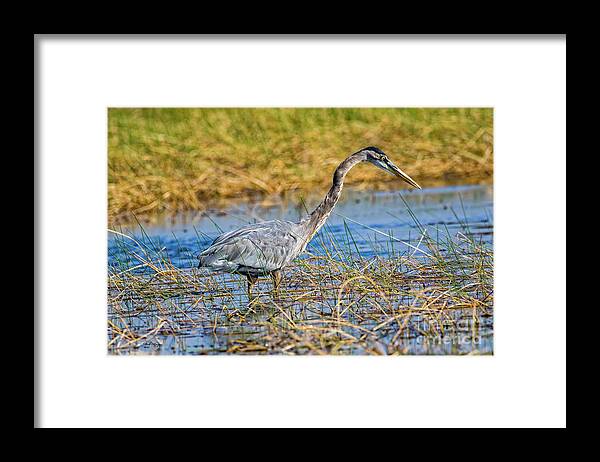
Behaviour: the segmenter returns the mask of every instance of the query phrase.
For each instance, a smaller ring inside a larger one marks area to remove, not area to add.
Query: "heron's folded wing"
[[[202,264],[206,266],[217,266],[233,271],[241,267],[248,267],[263,271],[272,271],[280,268],[289,262],[290,257],[296,248],[298,238],[294,232],[293,223],[273,221],[260,223],[227,233],[218,237],[209,248],[200,254]]]

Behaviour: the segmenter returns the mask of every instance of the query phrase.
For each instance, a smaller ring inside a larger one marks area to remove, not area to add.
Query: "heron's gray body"
[[[312,238],[324,224],[340,197],[345,176],[351,168],[361,162],[369,162],[400,177],[414,186],[420,188],[416,182],[394,165],[380,149],[373,147],[367,147],[351,155],[340,164],[334,173],[332,186],[323,200],[309,216],[297,223],[277,220],[269,221],[248,225],[220,236],[206,249],[199,254],[199,267],[204,267],[213,271],[243,274],[248,278],[248,291],[260,276],[271,274],[276,288],[281,278],[281,271],[303,252]]]
[[[280,270],[286,266],[303,251],[307,243],[305,237],[306,222],[295,223],[287,221],[273,220],[248,225],[220,236],[206,249],[199,256],[200,266],[209,268],[215,271],[234,273],[255,277],[266,275],[274,271]]]

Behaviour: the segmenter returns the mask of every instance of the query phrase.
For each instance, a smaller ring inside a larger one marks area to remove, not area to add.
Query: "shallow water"
[[[463,232],[466,228],[481,241],[491,244],[493,237],[492,187],[488,185],[474,185],[405,191],[401,193],[385,192],[345,191],[325,226],[315,237],[307,247],[308,252],[319,254],[324,251],[323,244],[331,249],[330,236],[334,236],[338,245],[346,245],[349,251],[359,251],[362,257],[385,256],[391,252],[412,249],[401,244],[391,247],[389,236],[416,245],[420,236],[419,229],[407,211],[404,199],[419,221],[434,239],[440,234]],[[208,214],[200,213],[181,214],[173,218],[167,217],[153,225],[144,225],[144,230],[160,248],[164,249],[175,265],[181,268],[197,266],[196,255],[220,234],[237,228],[245,224],[274,219],[296,221],[305,215],[303,207],[281,204],[268,206],[240,204],[227,210]],[[118,227],[119,231],[140,239],[144,237],[137,223]],[[119,249],[115,244],[115,235],[109,235],[109,265],[114,264],[119,256]],[[348,231],[354,238],[348,242]]]
[[[491,248],[493,241],[493,204],[492,187],[488,185],[474,185],[397,192],[372,192],[345,190],[340,201],[326,224],[309,245],[303,258],[338,253],[355,256],[362,261],[406,255],[418,257],[424,252],[420,227],[436,242],[443,236],[469,235],[475,241]],[[251,313],[246,310],[245,279],[234,275],[222,275],[217,277],[221,288],[229,290],[230,294],[211,299],[207,292],[180,293],[157,304],[133,298],[122,305],[117,312],[109,305],[109,321],[120,322],[138,334],[152,332],[144,341],[132,342],[131,346],[115,348],[116,342],[108,349],[112,353],[191,354],[234,352],[261,353],[259,349],[253,350],[245,345],[261,333],[262,326],[278,313],[278,308],[269,307],[269,279],[262,280],[257,289],[261,301],[267,304]],[[175,267],[196,274],[196,255],[221,233],[251,222],[273,219],[297,220],[303,216],[305,207],[274,200],[271,205],[243,204],[213,213],[192,213],[169,217],[142,229],[136,224],[120,226],[116,231],[133,237],[158,255],[171,261]],[[491,312],[475,318],[471,310],[450,310],[442,317],[427,312],[411,316],[410,327],[402,334],[400,352],[407,354],[459,354],[472,352],[489,353],[493,352],[493,317]],[[331,316],[331,306],[324,301],[307,303],[299,296],[302,286],[301,277],[291,268],[285,283],[288,297],[284,303],[292,318],[320,324],[324,316]],[[117,234],[108,233],[109,270],[117,272],[126,270],[142,274],[149,269],[139,265],[139,260],[132,256],[137,244]],[[453,327],[448,334],[424,335],[436,323],[447,323]],[[381,330],[381,342],[375,347],[381,353],[388,353],[384,342],[396,332],[392,327],[386,335],[387,326]],[[351,354],[365,352],[350,346],[344,353]],[[193,310],[201,297],[204,313]],[[363,322],[369,306],[356,314]],[[317,198],[309,201],[309,209],[318,203]],[[169,322],[177,325],[176,331],[168,328]],[[157,319],[165,319],[164,325],[157,325]],[[335,289],[336,279],[332,278],[331,283]],[[216,285],[212,292],[220,290]]]

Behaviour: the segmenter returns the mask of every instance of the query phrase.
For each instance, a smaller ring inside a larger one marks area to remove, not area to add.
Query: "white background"
[[[566,426],[566,215],[566,38],[525,40],[401,38],[273,40],[195,38],[131,39],[66,39],[38,36],[39,118],[39,216],[38,279],[37,334],[38,426],[292,426],[393,427]],[[303,357],[114,357],[106,354],[106,304],[107,106],[491,106],[495,108],[495,354],[491,357]]]

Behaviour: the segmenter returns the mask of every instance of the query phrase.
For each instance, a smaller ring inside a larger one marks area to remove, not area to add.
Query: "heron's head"
[[[365,161],[369,162],[374,165],[400,178],[414,187],[420,189],[422,188],[411,178],[393,163],[382,150],[376,147],[371,146],[361,150],[360,152],[366,155]]]

